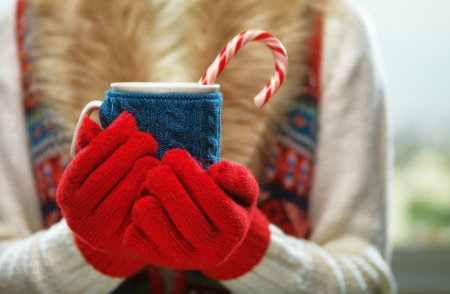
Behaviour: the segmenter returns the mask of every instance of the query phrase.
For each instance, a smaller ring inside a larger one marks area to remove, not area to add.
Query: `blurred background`
[[[380,43],[389,82],[392,115],[395,134],[395,170],[393,180],[393,188],[390,232],[394,248],[392,265],[399,287],[399,293],[450,293],[450,0],[350,0],[364,9],[371,17],[376,29]]]

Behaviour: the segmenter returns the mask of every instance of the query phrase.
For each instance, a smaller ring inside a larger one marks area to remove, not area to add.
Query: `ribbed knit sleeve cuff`
[[[61,222],[51,227],[40,239],[37,255],[45,256],[45,260],[42,260],[41,268],[33,270],[41,273],[40,283],[50,283],[44,288],[49,289],[47,293],[108,293],[115,289],[124,279],[108,277],[97,271],[85,261],[74,241],[74,235],[63,219]]]
[[[301,277],[293,277],[298,274],[296,271],[302,265],[298,264],[304,262],[311,265],[313,264],[311,257],[307,251],[293,251],[288,249],[290,247],[290,236],[286,240],[286,235],[275,225],[269,225],[270,237],[270,243],[266,252],[262,259],[253,269],[242,276],[232,280],[222,281],[220,282],[233,293],[292,293],[292,289],[301,289],[300,286],[292,288],[289,281],[296,280],[298,284],[302,284]]]
[[[260,261],[266,252],[269,245],[270,238],[269,223],[266,217],[259,209],[255,209],[252,222],[249,230],[244,240],[228,258],[225,262],[219,265],[201,270],[203,274],[216,280],[228,280],[237,278],[252,270]]]
[[[362,293],[366,292],[395,293],[395,282],[389,268],[378,251],[366,241],[358,237],[348,236],[330,242],[324,247],[312,242],[286,235],[274,225],[270,225],[270,246],[261,261],[250,271],[243,275],[234,279],[220,282],[233,293],[277,294],[288,293]]]

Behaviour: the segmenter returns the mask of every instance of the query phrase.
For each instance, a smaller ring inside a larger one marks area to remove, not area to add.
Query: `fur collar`
[[[102,99],[111,82],[142,81],[177,81],[196,82],[226,43],[237,34],[247,29],[261,29],[269,31],[283,42],[289,55],[290,69],[282,90],[260,111],[253,104],[252,99],[268,80],[273,70],[273,60],[270,52],[263,44],[252,43],[243,48],[227,67],[217,81],[221,85],[224,101],[222,116],[222,158],[248,165],[254,172],[257,168],[260,145],[270,137],[270,127],[283,112],[291,99],[297,92],[300,80],[305,74],[304,58],[308,50],[304,42],[311,34],[311,18],[314,10],[310,0],[245,0],[240,1],[218,0],[175,0],[171,1],[155,0],[109,0],[107,6],[103,0],[35,0],[30,2],[30,42],[33,48],[31,57],[33,89],[39,97],[44,97],[71,135],[82,108],[90,101]]]

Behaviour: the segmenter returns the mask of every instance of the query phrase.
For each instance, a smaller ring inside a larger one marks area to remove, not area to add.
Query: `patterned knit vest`
[[[261,185],[261,193],[258,206],[265,214],[271,223],[276,225],[287,234],[306,239],[308,235],[308,197],[310,189],[314,155],[318,130],[318,110],[320,82],[319,77],[322,30],[322,16],[318,15],[315,22],[315,34],[310,41],[311,53],[308,59],[310,71],[303,81],[299,81],[300,87],[292,108],[278,127],[277,138],[264,157],[264,174],[266,178],[265,184]],[[45,227],[48,228],[61,219],[61,214],[55,201],[55,195],[59,180],[70,160],[69,153],[70,139],[62,136],[61,128],[50,114],[45,100],[35,95],[32,91],[28,55],[30,48],[26,42],[27,31],[25,14],[26,6],[24,0],[18,0],[17,11],[17,37],[22,73],[23,99],[26,115],[26,121],[30,142],[30,150],[33,162],[34,172]],[[173,281],[173,293],[231,293],[218,282],[210,279],[195,271],[176,271]],[[150,266],[127,280],[112,293],[163,293],[163,284],[157,267]]]

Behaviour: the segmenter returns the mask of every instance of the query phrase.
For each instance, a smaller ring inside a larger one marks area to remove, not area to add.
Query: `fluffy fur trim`
[[[101,99],[112,82],[140,81],[175,81],[196,82],[228,41],[242,31],[249,29],[261,29],[269,31],[283,42],[289,55],[290,69],[284,85],[279,92],[261,111],[253,105],[252,99],[265,84],[273,72],[273,56],[263,44],[251,43],[239,52],[218,79],[224,97],[222,129],[222,158],[245,164],[254,171],[258,170],[259,154],[262,144],[272,137],[270,128],[283,113],[291,100],[298,93],[299,83],[308,70],[303,63],[308,50],[304,42],[311,34],[311,27],[314,8],[310,0],[246,0],[239,1],[215,0],[166,1],[160,0],[110,0],[106,2],[101,0],[35,0],[30,2],[30,42],[33,48],[31,58],[33,65],[32,77],[35,94],[45,98],[55,113],[67,127],[69,137],[82,109],[89,101]]]

